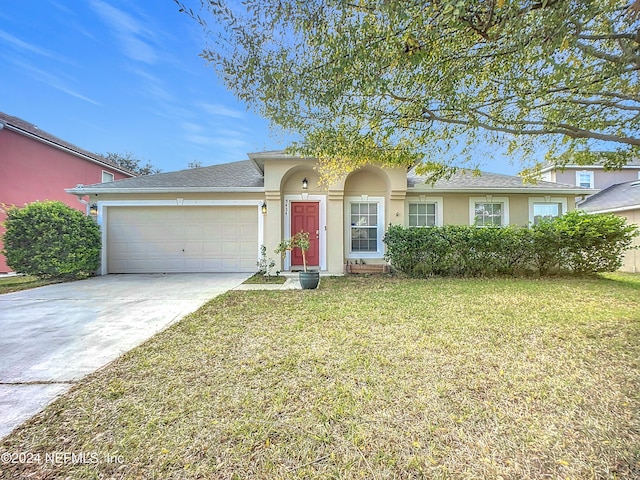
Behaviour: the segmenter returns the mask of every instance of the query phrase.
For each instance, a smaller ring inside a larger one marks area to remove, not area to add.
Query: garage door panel
[[[110,273],[205,272],[255,272],[258,253],[258,213],[256,207],[235,206],[225,207],[107,207],[107,268]]]

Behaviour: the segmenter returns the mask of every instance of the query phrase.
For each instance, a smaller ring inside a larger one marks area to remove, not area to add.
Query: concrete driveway
[[[103,366],[196,309],[209,300],[241,284],[249,275],[245,274],[151,274],[147,275],[110,275],[69,283],[53,285],[25,291],[0,295],[0,439],[10,433],[15,427],[41,410],[58,396],[70,389],[74,382]]]

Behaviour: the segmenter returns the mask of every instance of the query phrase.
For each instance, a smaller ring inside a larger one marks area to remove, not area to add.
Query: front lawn
[[[41,460],[4,465],[3,478],[255,478],[376,478],[528,479],[559,478],[638,478],[640,474],[640,276],[614,275],[598,279],[475,279],[401,280],[390,278],[325,278],[317,291],[233,291],[219,298],[85,380],[5,440],[0,452],[26,452]],[[66,461],[44,461],[51,452],[67,453]],[[88,463],[73,462],[71,454],[93,454]]]
[[[0,294],[15,292],[61,282],[63,280],[55,279],[40,279],[34,276],[22,275],[10,275],[5,276],[0,276]]]

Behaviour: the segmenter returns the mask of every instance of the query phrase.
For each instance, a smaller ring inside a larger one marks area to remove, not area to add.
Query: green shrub
[[[47,201],[32,203],[22,208],[12,207],[7,211],[7,218],[5,222],[4,247],[3,253],[7,259],[7,263],[14,271],[43,278],[79,278],[92,275],[100,266],[101,237],[98,225],[90,218],[60,202]]]
[[[561,217],[555,218],[552,225],[555,229],[559,243],[561,262],[561,267],[580,274],[614,271],[621,267],[623,254],[631,245],[633,238],[639,234],[634,225],[627,225],[625,218],[612,214],[590,214],[580,211],[571,211]]]
[[[627,225],[624,218],[613,215],[592,215],[582,212],[575,211],[555,219],[544,221],[531,228],[509,226],[503,227],[450,226],[421,228],[406,228],[396,225],[389,227],[384,239],[387,249],[385,257],[395,269],[410,276],[425,277],[434,275],[463,276],[517,275],[529,272],[537,272],[542,275],[560,272],[572,272],[580,274],[614,271],[621,267],[623,254],[630,247],[633,237],[638,234],[635,227]]]

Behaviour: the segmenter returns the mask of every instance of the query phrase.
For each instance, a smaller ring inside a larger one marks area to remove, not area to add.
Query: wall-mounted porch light
[[[89,214],[92,216],[97,216],[98,212],[98,209],[97,204],[93,203],[92,205],[91,203],[89,210]]]
[[[302,187],[303,189],[307,189],[308,187],[308,181],[305,176],[302,182]]]
[[[262,214],[266,214],[267,212],[267,207],[266,202],[263,202],[262,207],[261,205],[261,210]]]

